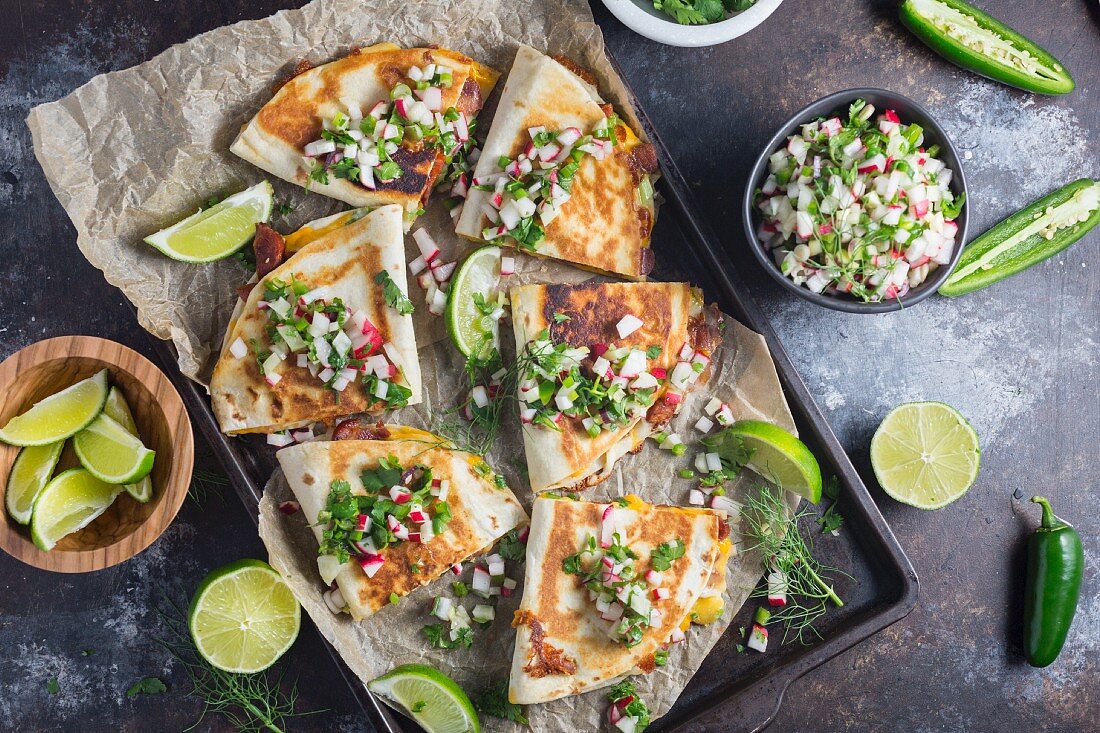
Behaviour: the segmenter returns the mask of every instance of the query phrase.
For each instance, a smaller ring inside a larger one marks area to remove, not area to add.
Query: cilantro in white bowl
[[[723,43],[746,33],[761,23],[778,7],[782,0],[603,0],[604,4],[617,19],[639,34],[664,44],[685,47],[701,47]]]

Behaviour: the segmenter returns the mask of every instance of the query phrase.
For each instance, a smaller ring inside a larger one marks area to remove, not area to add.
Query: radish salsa
[[[924,131],[918,124],[906,124],[889,108],[871,122],[876,109],[861,99],[851,105],[844,121],[839,116],[811,121],[769,158],[769,174],[754,198],[762,217],[756,236],[771,250],[776,263],[784,275],[815,293],[848,294],[867,303],[900,298],[923,283],[936,268],[949,263],[957,246],[957,218],[964,203],[964,195],[955,198],[950,188],[953,172],[938,158],[939,146],[923,147]]]

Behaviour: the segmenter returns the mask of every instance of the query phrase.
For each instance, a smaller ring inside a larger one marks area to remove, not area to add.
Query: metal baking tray
[[[822,562],[845,570],[852,578],[840,578],[836,587],[846,602],[842,609],[832,609],[817,626],[822,639],[803,647],[798,641],[771,645],[766,654],[736,653],[735,645],[743,641],[738,628],[749,625],[754,604],[746,603],[670,712],[648,728],[655,733],[684,732],[703,728],[731,733],[747,733],[763,729],[775,718],[787,687],[799,677],[907,615],[917,603],[918,580],[914,569],[874,503],[862,481],[762,313],[745,288],[731,261],[724,255],[715,235],[699,215],[691,190],[632,92],[633,106],[657,151],[663,175],[656,188],[665,200],[653,237],[658,262],[653,279],[690,281],[703,288],[709,301],[765,337],[801,436],[819,458],[825,475],[835,474],[842,484],[839,507],[845,521],[839,536],[818,539],[816,554]],[[258,436],[231,439],[219,432],[206,391],[175,369],[176,355],[170,342],[158,341],[157,349],[190,412],[191,418],[213,449],[246,508],[258,521],[258,501],[276,463],[273,450]],[[410,733],[419,729],[378,702],[341,660],[337,651],[324,641],[343,676],[377,730],[384,733]]]

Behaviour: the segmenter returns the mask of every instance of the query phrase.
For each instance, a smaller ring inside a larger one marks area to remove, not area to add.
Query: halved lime
[[[888,413],[872,438],[870,451],[871,463],[877,479],[885,492],[898,501],[923,509],[938,509],[954,501],[965,493],[974,483],[978,473],[981,451],[978,436],[964,416],[951,406],[938,402],[914,402],[900,405]]]
[[[373,693],[400,706],[407,714],[429,733],[480,733],[480,725],[475,709],[468,696],[452,679],[432,667],[421,664],[405,664],[370,682],[367,688]]]
[[[8,512],[15,521],[21,524],[27,524],[30,520],[33,503],[38,495],[47,484],[64,446],[64,440],[41,446],[29,446],[21,449],[9,473],[5,493],[5,501]]]
[[[92,423],[73,438],[73,446],[82,466],[102,481],[112,484],[132,484],[144,478],[152,469],[155,455],[154,451],[145,447],[139,438],[130,433],[127,429],[105,414],[100,414]]]
[[[172,226],[147,237],[143,240],[171,258],[185,262],[202,263],[222,259],[232,254],[251,241],[255,233],[257,223],[269,221],[273,206],[273,190],[270,182],[264,181],[252,187],[229,197],[208,209],[197,212]]]
[[[800,495],[815,504],[820,501],[822,489],[822,477],[818,462],[806,444],[787,431],[771,423],[754,420],[742,420],[731,425],[726,431],[740,438],[744,446],[753,452],[746,466],[763,477],[774,482],[782,488]]]
[[[28,411],[11,419],[0,431],[0,440],[13,445],[24,446],[44,445],[64,440],[88,426],[102,410],[108,391],[108,373],[105,368],[93,376],[79,382],[34,404]]]
[[[122,491],[121,486],[104,483],[82,468],[75,468],[63,472],[51,480],[39,494],[33,505],[31,520],[31,533],[34,544],[44,551],[50,551],[60,539],[85,527],[102,514]]]
[[[445,316],[449,335],[463,356],[484,359],[491,357],[493,349],[499,349],[499,322],[482,311],[474,297],[477,293],[489,303],[495,295],[500,275],[501,248],[494,246],[486,246],[473,251],[460,266],[451,281]]]
[[[189,629],[197,650],[211,664],[220,669],[236,673],[251,673],[260,671],[272,665],[288,650],[298,636],[301,619],[300,605],[280,575],[265,562],[245,558],[213,570],[201,582],[191,601],[188,619]]]
[[[140,439],[140,435],[131,411],[120,390],[116,387],[111,387],[103,409],[103,413],[121,425],[132,435]],[[125,490],[136,500],[142,503],[146,503],[151,499],[153,488],[151,476],[147,475],[136,483],[125,485]]]

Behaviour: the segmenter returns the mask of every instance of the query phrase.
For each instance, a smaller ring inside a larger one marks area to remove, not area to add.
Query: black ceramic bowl
[[[848,107],[854,100],[862,98],[875,107],[877,114],[886,109],[895,109],[903,123],[918,123],[924,130],[924,146],[940,145],[939,158],[954,172],[950,188],[956,197],[967,191],[965,179],[960,159],[948,136],[923,107],[899,94],[881,89],[867,88],[841,91],[822,98],[796,113],[771,138],[755,162],[745,192],[743,204],[743,219],[747,241],[760,264],[780,285],[798,296],[821,306],[850,313],[885,313],[911,306],[927,298],[939,288],[957,265],[966,242],[969,204],[964,205],[956,222],[958,229],[956,248],[949,264],[937,268],[922,284],[899,299],[867,303],[845,294],[839,295],[818,294],[784,276],[775,263],[770,249],[758,240],[756,232],[761,217],[753,202],[756,190],[762,185],[768,173],[768,159],[777,150],[786,145],[787,138],[798,130],[801,125],[820,117],[830,117],[834,112],[846,117]]]

